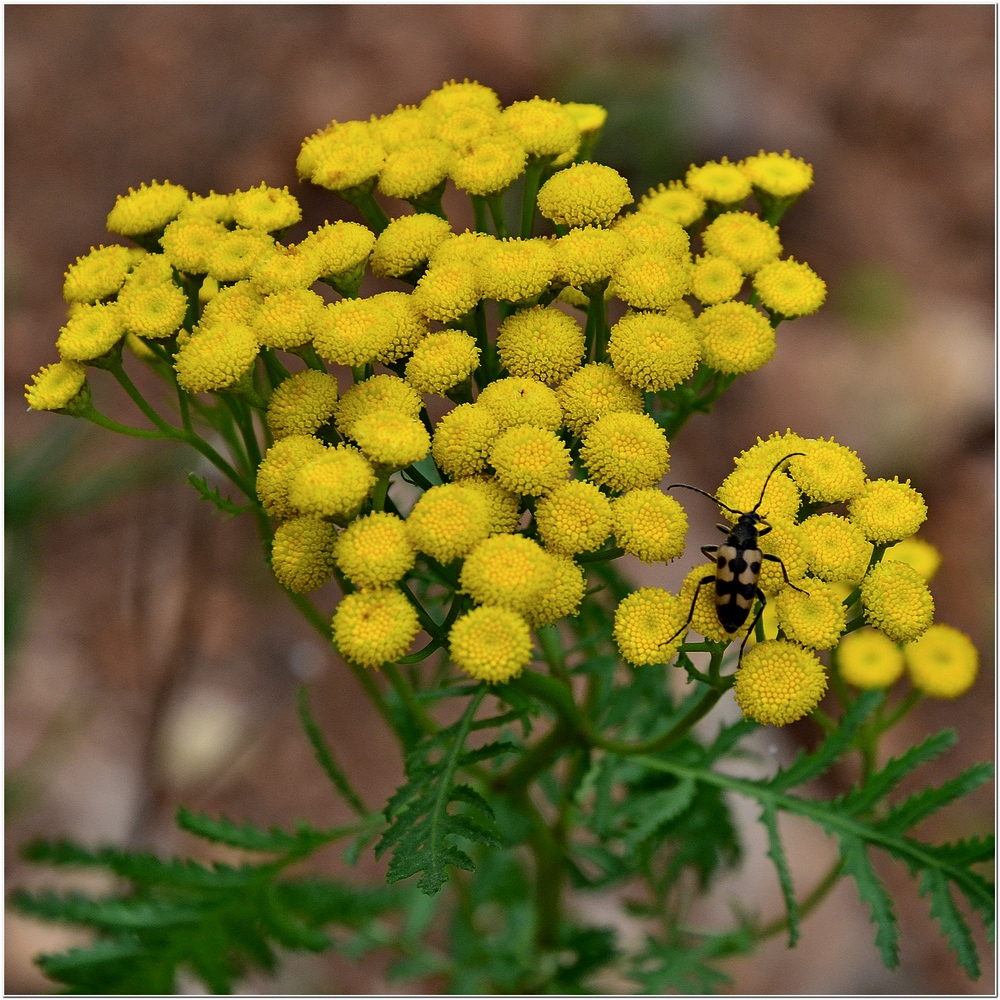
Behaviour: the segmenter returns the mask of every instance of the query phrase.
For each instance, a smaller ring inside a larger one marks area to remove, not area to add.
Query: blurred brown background
[[[936,783],[994,752],[993,623],[993,376],[994,10],[989,6],[7,6],[6,33],[7,886],[52,883],[17,859],[16,845],[39,833],[189,853],[196,848],[170,821],[177,803],[270,824],[302,815],[326,824],[347,818],[311,758],[294,718],[293,687],[311,680],[315,708],[344,763],[375,806],[396,786],[401,762],[346,670],[282,600],[259,557],[251,526],[215,515],[183,481],[193,457],[141,446],[55,415],[26,414],[21,387],[40,366],[54,361],[64,268],[92,245],[110,241],[103,222],[116,194],[149,179],[169,179],[201,192],[286,183],[301,199],[310,225],[353,211],[326,193],[297,186],[293,164],[301,139],[331,119],[363,118],[417,101],[447,78],[476,78],[496,89],[505,103],[537,95],[603,103],[612,114],[597,157],[628,173],[636,194],[704,159],[789,148],[815,165],[816,183],[781,227],[786,251],[809,262],[830,284],[830,302],[820,315],[781,328],[776,361],[738,383],[710,418],[695,419],[675,447],[673,476],[711,489],[741,449],[778,429],[834,437],[859,451],[871,476],[910,477],[932,512],[923,533],[946,559],[933,587],[940,619],[970,633],[983,653],[977,688],[958,702],[924,704],[890,738],[889,753],[946,725],[958,728],[960,746],[924,771]],[[965,981],[904,870],[875,858],[897,901],[904,964],[891,974],[879,963],[867,914],[851,885],[842,885],[806,923],[795,951],[774,940],[753,959],[730,963],[735,991],[765,993],[990,993],[991,960],[978,984]],[[289,960],[277,979],[246,983],[259,992],[387,992],[383,969],[314,956]],[[70,933],[7,916],[6,993],[46,990],[30,956],[78,940]],[[705,917],[726,923],[731,900],[760,906],[766,920],[781,910],[774,874],[754,838],[750,815],[747,871],[719,888]],[[926,836],[948,840],[992,829],[992,789],[985,789],[925,825]],[[814,829],[789,829],[798,884],[805,891],[827,866],[832,845]],[[761,749],[784,754],[816,735],[806,726],[766,732]],[[713,538],[714,511],[705,510],[690,539]],[[98,385],[98,400],[114,415],[129,412]],[[578,903],[598,924],[611,918],[591,900]],[[676,585],[687,566],[673,565],[656,580]],[[370,857],[359,865],[361,878],[381,877]],[[338,870],[336,850],[318,862]]]

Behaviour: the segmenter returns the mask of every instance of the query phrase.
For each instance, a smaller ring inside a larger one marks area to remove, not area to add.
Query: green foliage
[[[232,517],[250,512],[255,508],[239,504],[222,494],[219,488],[209,486],[206,478],[198,476],[193,472],[188,472],[188,481],[198,492],[201,499],[210,502],[219,511]]]

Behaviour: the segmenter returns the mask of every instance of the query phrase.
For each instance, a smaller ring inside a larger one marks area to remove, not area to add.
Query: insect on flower
[[[737,522],[733,527],[723,524],[716,525],[727,537],[722,545],[701,547],[702,553],[716,561],[715,573],[704,576],[697,584],[687,620],[663,645],[667,645],[688,628],[692,620],[701,587],[714,582],[716,611],[720,623],[728,633],[733,634],[744,624],[757,597],[760,602],[759,609],[740,647],[738,663],[742,658],[747,640],[763,614],[766,599],[758,584],[763,559],[775,562],[781,567],[785,582],[800,593],[807,593],[790,582],[785,566],[779,557],[763,553],[758,547],[758,538],[771,531],[771,525],[758,512],[771,477],[785,461],[805,453],[790,453],[779,460],[772,468],[765,479],[758,502],[747,512],[738,511],[719,501],[709,493],[687,484],[671,484],[668,489],[682,487],[702,494],[737,516]]]

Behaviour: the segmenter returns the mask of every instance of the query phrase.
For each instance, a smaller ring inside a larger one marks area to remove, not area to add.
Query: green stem
[[[124,370],[120,363],[109,368],[109,370],[144,415],[162,432],[166,435],[173,436],[181,431],[164,421],[143,396]]]
[[[506,239],[510,236],[505,217],[502,198],[502,194],[495,194],[486,197],[486,201],[493,219],[498,238],[502,239]]]
[[[594,318],[592,327],[593,345],[592,361],[599,363],[606,360],[607,339],[608,335],[606,304],[604,294],[607,282],[603,282],[595,286],[588,287],[587,291],[589,303],[588,308],[588,330],[591,330],[591,314]]]
[[[80,412],[79,416],[113,432],[137,438],[163,440],[175,439],[175,434],[165,434],[158,430],[141,429],[118,423],[105,416],[91,406],[86,410]]]
[[[474,217],[474,231],[480,233],[488,233],[488,212],[485,197],[478,195],[470,195],[470,199],[472,204]]]
[[[840,877],[842,869],[842,861],[838,859],[831,867],[820,881],[798,906],[799,918],[803,919],[811,913],[828,894],[837,883]],[[781,933],[788,929],[788,919],[786,915],[765,925],[753,934],[756,941],[764,941]]]
[[[376,234],[380,234],[387,226],[390,219],[375,199],[369,186],[342,190],[338,192],[342,197],[356,207]]]
[[[526,239],[532,236],[538,191],[540,187],[542,175],[545,169],[551,162],[551,157],[529,160],[525,172],[520,229],[520,236]]]
[[[437,732],[439,728],[416,697],[413,688],[394,663],[387,663],[382,666],[382,671],[387,678],[412,719],[425,733],[430,734]]]
[[[383,471],[378,476],[374,487],[372,500],[373,510],[377,512],[384,511],[391,475],[393,473]]]

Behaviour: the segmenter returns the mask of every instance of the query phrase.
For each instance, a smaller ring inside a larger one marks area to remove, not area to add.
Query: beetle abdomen
[[[727,544],[718,546],[716,562],[716,607],[719,620],[727,632],[733,633],[744,624],[752,607],[757,590],[762,560],[761,550],[740,548]]]

